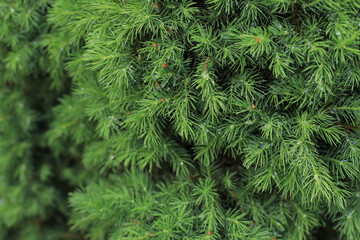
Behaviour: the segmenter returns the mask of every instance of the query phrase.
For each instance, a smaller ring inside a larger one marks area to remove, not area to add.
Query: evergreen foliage
[[[69,82],[65,76],[61,62],[50,59],[41,42],[49,32],[46,16],[48,9],[47,1],[4,1],[0,2],[0,141],[0,239],[59,239],[70,234],[66,226],[66,217],[68,210],[65,194],[73,189],[62,185],[61,174],[55,173],[68,166],[54,158],[54,154],[48,150],[44,136],[48,123],[52,118],[50,112],[61,92],[68,88]]]
[[[160,0],[55,0],[1,1],[0,6],[1,24],[0,29],[1,59],[0,144],[1,181],[0,186],[0,231],[4,238],[42,239],[75,238],[79,236],[62,233],[63,221],[68,215],[71,230],[92,240],[145,239],[285,239],[319,239],[328,230],[327,239],[360,239],[360,188],[359,184],[360,154],[360,47],[360,1],[356,0]],[[47,224],[33,223],[31,219],[49,219]],[[69,191],[70,214],[63,195]],[[57,211],[61,213],[61,223],[56,222]]]

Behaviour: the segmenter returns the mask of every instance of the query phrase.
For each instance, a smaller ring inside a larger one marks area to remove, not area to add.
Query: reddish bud
[[[255,109],[255,104],[252,104],[251,108],[254,109]]]
[[[126,111],[126,115],[129,116],[130,114],[129,110],[127,113]]]
[[[287,194],[287,200],[289,201],[291,198],[290,191],[288,191]]]
[[[140,56],[136,59],[139,61],[142,61],[142,58]]]
[[[36,225],[40,226],[42,222],[42,219],[40,218],[38,218],[34,220]]]
[[[155,83],[154,87],[155,86],[157,89],[159,87],[158,83]]]
[[[162,98],[161,100],[160,98],[161,102],[164,102],[166,100]]]
[[[261,41],[259,37],[255,37],[256,42],[258,43],[262,42]]]
[[[151,237],[151,233],[150,233],[146,236]]]
[[[192,176],[190,176],[190,180],[193,180],[194,177]]]
[[[208,67],[207,63],[204,63],[205,70],[208,70]]]
[[[272,237],[272,240],[276,240],[276,238],[274,237]]]
[[[236,192],[232,191],[233,193],[233,197],[234,197],[238,194]]]
[[[123,3],[125,3],[125,0],[122,0]]]
[[[168,33],[170,33],[171,34],[173,29],[170,27],[168,29]]]
[[[210,59],[210,57],[208,57],[207,56],[206,61],[209,61]]]
[[[158,5],[154,2],[151,4],[154,6]]]
[[[187,79],[185,83],[188,85],[190,84],[190,83]]]
[[[211,235],[212,235],[212,232],[210,231],[206,234]]]
[[[168,64],[167,66],[167,63],[163,63],[162,66],[163,68],[167,68]]]
[[[155,48],[159,45],[156,43],[151,44],[154,46],[152,47],[156,47]]]

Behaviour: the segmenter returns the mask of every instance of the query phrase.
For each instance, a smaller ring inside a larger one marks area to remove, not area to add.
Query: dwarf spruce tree
[[[70,186],[79,186],[69,196],[71,210],[69,223],[72,229],[92,240],[149,239],[230,239],[283,240],[320,239],[360,239],[360,129],[360,68],[360,17],[358,0],[160,0],[84,0],[20,1],[18,7],[26,13],[25,6],[20,3],[38,2],[46,5],[45,21],[29,21],[37,28],[36,35],[43,34],[37,49],[47,56],[40,67],[48,74],[27,85],[38,87],[48,79],[48,88],[58,92],[45,94],[53,100],[68,87],[68,75],[73,83],[71,92],[62,97],[54,108],[54,101],[43,111],[48,113],[46,132],[40,135],[48,148],[46,152],[57,160],[48,160],[57,173]],[[8,60],[0,68],[12,77],[4,80],[3,88],[12,96],[21,85],[19,70],[34,71],[32,58],[20,58],[25,64],[19,64],[8,46],[13,41],[5,38],[7,48],[0,49]],[[0,136],[22,136],[32,132],[12,125],[24,120],[22,115],[2,126]],[[19,108],[19,100],[2,93],[1,111],[13,105]],[[25,159],[14,154],[6,158],[1,155],[2,164],[16,164],[11,158]],[[10,1],[1,10],[6,19],[12,14]],[[14,52],[22,56],[24,44],[13,42]],[[36,196],[39,203],[51,196],[53,202],[57,195]],[[9,154],[7,145],[17,142],[4,139],[3,147]],[[35,172],[44,168],[38,161],[32,166]],[[43,187],[58,188],[60,182],[52,182]],[[9,23],[7,29],[15,28],[14,35],[19,34],[14,23]],[[31,136],[27,138],[32,145],[35,140]],[[20,38],[28,44],[31,39]]]
[[[359,138],[360,82],[359,59],[359,1],[292,1],[288,0],[246,1],[214,0],[203,1],[91,0],[76,1],[61,0],[55,2],[49,20],[64,37],[63,42],[70,51],[67,69],[75,82],[73,92],[56,107],[57,117],[48,133],[50,144],[64,138],[71,138],[75,144],[85,144],[82,160],[84,166],[102,174],[100,179],[84,185],[82,189],[71,194],[70,201],[73,211],[71,222],[74,229],[84,231],[90,239],[312,239],[320,228],[332,229],[345,239],[360,239],[359,184],[360,145]]]

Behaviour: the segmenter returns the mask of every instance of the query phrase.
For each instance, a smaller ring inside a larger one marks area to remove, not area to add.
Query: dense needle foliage
[[[0,87],[0,239],[83,239],[99,240],[142,239],[234,239],[275,240],[284,239],[360,239],[360,90],[360,0],[166,0],[0,0]]]

